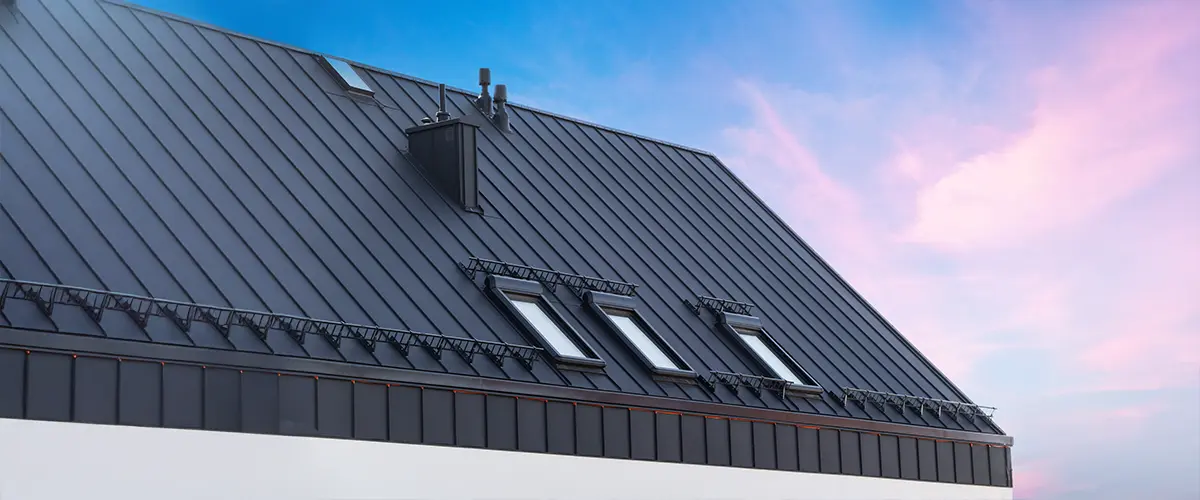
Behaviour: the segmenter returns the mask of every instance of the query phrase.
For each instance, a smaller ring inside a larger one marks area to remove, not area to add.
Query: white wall
[[[0,419],[0,500],[85,499],[99,500],[226,499],[541,499],[560,498],[583,499],[641,498],[652,499],[955,499],[1012,499],[1012,489],[832,475],[745,469],[373,442]]]

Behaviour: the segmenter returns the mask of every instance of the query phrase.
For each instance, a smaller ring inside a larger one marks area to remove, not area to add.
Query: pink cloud
[[[1079,48],[1080,59],[1036,70],[1028,79],[1037,104],[1029,116],[1030,126],[1002,148],[979,154],[959,162],[952,172],[922,189],[917,198],[918,217],[906,235],[914,241],[949,249],[968,250],[983,247],[1020,245],[1030,237],[1074,223],[1098,213],[1161,178],[1167,171],[1188,165],[1196,150],[1196,137],[1200,137],[1200,114],[1184,112],[1199,103],[1197,85],[1179,77],[1180,56],[1195,49],[1197,32],[1180,19],[1200,17],[1200,10],[1191,2],[1139,3],[1099,22]],[[920,162],[908,152],[907,169]]]
[[[1177,404],[1152,391],[1200,387],[1200,243],[1200,112],[1200,66],[1193,61],[1200,48],[1200,2],[1114,3],[1087,13],[1005,12],[984,35],[998,41],[980,45],[1009,52],[972,57],[1003,59],[993,90],[963,97],[939,97],[940,86],[957,76],[948,69],[920,67],[918,72],[942,71],[942,77],[910,78],[913,88],[885,95],[825,95],[743,80],[738,88],[754,118],[749,125],[727,130],[729,164],[923,352],[980,403],[1002,401],[1000,424],[1021,431],[1017,453],[1017,498],[1041,498],[1089,487],[1088,479],[1070,476],[1069,449],[1090,449],[1088,434],[1116,427],[1153,433],[1149,421]],[[869,169],[852,167],[861,159],[844,153],[856,147],[886,151]],[[827,125],[844,136],[833,144],[813,138]],[[1077,402],[1100,396],[1105,408],[1080,411]],[[1013,38],[1028,39],[1027,46],[1008,42]],[[1131,390],[1144,394],[1125,400]]]
[[[1060,487],[1056,484],[1054,479],[1055,475],[1049,462],[1043,461],[1032,463],[1025,463],[1013,469],[1014,498],[1021,499],[1033,499],[1040,498],[1049,493],[1058,491]]]

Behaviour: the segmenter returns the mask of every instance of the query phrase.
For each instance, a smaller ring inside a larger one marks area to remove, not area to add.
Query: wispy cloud
[[[1139,4],[1096,23],[1067,59],[1035,70],[1026,78],[1036,103],[1029,116],[1030,125],[1011,142],[959,162],[953,172],[924,187],[918,195],[918,215],[907,235],[915,241],[948,249],[973,250],[983,246],[1020,246],[1030,238],[1093,217],[1195,159],[1196,137],[1200,137],[1200,113],[1194,112],[1200,102],[1195,85],[1200,72],[1196,64],[1182,70],[1176,65],[1196,45],[1197,29],[1178,20],[1200,15],[1194,3],[1167,2],[1158,4]]]
[[[1200,65],[1187,63],[1200,53],[1200,3],[1169,1],[1104,4],[1085,15],[1022,4],[1001,10],[980,10],[984,26],[970,45],[981,48],[954,64],[931,64],[928,57],[886,53],[881,56],[916,62],[909,68],[867,60],[842,61],[854,73],[903,85],[847,85],[851,90],[818,92],[739,76],[737,89],[753,120],[725,131],[727,162],[774,206],[944,371],[979,399],[1037,406],[1042,412],[1013,412],[1018,421],[1000,422],[1025,433],[1017,449],[1019,493],[1046,498],[1087,487],[1085,478],[1071,477],[1069,450],[1089,437],[1062,431],[1046,415],[1067,417],[1075,427],[1099,430],[1116,426],[1131,434],[1152,435],[1155,428],[1139,425],[1181,403],[1151,391],[1200,385],[1200,233],[1200,72]],[[1106,409],[1079,410],[1067,400],[1101,394],[1111,402]],[[1150,394],[1150,401],[1121,402],[1130,391]],[[876,71],[854,71],[854,62]]]

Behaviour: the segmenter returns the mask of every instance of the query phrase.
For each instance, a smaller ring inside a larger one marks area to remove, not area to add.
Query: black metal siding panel
[[[25,377],[26,371],[26,353],[20,350],[0,349],[0,418],[22,418],[26,412],[24,406],[26,381]]]
[[[860,433],[851,431],[839,431],[840,443],[841,465],[841,472],[846,474],[855,475],[862,475],[862,468],[860,451]]]
[[[240,373],[235,370],[208,367],[203,370],[203,402],[204,428],[208,430],[231,431],[240,431],[241,416]]]
[[[780,343],[821,383],[959,400],[964,397],[727,169],[712,156],[513,106],[514,133],[504,135],[488,125],[478,131],[480,189],[488,218],[464,213],[446,202],[399,153],[408,146],[403,131],[433,110],[435,88],[413,79],[376,72],[365,74],[386,109],[345,98],[313,55],[124,6],[92,1],[22,1],[23,22],[6,25],[0,40],[0,101],[6,145],[0,176],[12,180],[0,202],[0,232],[14,235],[0,245],[0,264],[26,278],[214,304],[524,343],[522,335],[454,265],[470,255],[639,282],[643,315],[696,370],[759,372],[740,346],[712,335],[711,319],[686,313],[681,302],[703,292],[752,302]],[[499,367],[482,358],[470,364],[453,355],[436,360],[419,348],[404,357],[387,345],[372,355],[352,341],[335,350],[319,339],[301,346],[275,331],[263,343],[240,328],[227,339],[202,324],[187,334],[159,321],[143,332],[127,323],[96,326],[79,313],[55,312],[57,325],[67,332],[121,336],[212,348],[284,353],[318,358],[563,384],[563,377],[544,364],[530,372],[516,362]],[[721,390],[715,395],[656,381],[619,340],[579,308],[567,307],[564,314],[610,363],[604,374],[565,374],[573,385],[642,394],[715,400],[722,403],[787,408],[778,398]],[[826,400],[795,400],[801,411],[996,433],[988,422],[906,416],[893,410],[843,408]],[[470,96],[452,90],[448,110],[457,117],[472,112]],[[577,300],[560,292],[564,304]]]
[[[703,416],[683,415],[681,419],[681,441],[682,461],[691,464],[707,464],[706,420]]]
[[[820,473],[842,473],[842,461],[841,456],[839,431],[826,429],[822,429],[818,431]]]
[[[352,401],[353,395],[350,381],[325,379],[317,379],[317,428],[319,436],[345,438],[352,437],[353,433]]]
[[[487,447],[491,449],[508,450],[516,450],[518,446],[518,401],[515,397],[489,395],[486,400],[487,436]]]
[[[879,450],[881,466],[881,473],[882,477],[891,478],[899,478],[901,470],[899,442],[897,436],[881,435],[879,438]]]
[[[973,471],[972,477],[975,485],[991,485],[989,457],[989,447],[982,445],[969,445],[971,453],[971,460]]]
[[[922,475],[923,466],[926,462],[924,456],[920,452],[921,445],[919,444],[917,439],[905,437],[898,438],[899,454],[899,459],[900,477],[904,479],[919,479],[936,480],[936,474],[932,474],[932,479],[929,479]],[[928,467],[931,471],[935,467],[936,461],[930,461]]]
[[[919,479],[927,481],[937,481],[939,477],[939,472],[941,469],[941,462],[938,451],[937,443],[931,440],[917,439],[917,446]],[[902,469],[905,464],[902,463]]]
[[[115,424],[117,420],[118,380],[118,365],[117,360],[84,357],[74,359],[74,383],[73,387],[74,405],[73,421],[80,422],[106,424]]]
[[[521,451],[538,452],[548,451],[547,446],[548,430],[547,413],[548,409],[545,401],[522,398],[518,400],[517,413],[517,428],[518,446]]]
[[[655,413],[656,437],[656,445],[657,457],[659,461],[679,462],[683,460],[684,437],[682,431],[682,416],[672,413]]]
[[[817,429],[803,427],[798,429],[799,449],[799,470],[805,472],[821,472],[821,458],[820,435]]]
[[[620,458],[630,458],[631,448],[630,417],[630,410],[622,408],[613,408],[605,407],[603,411],[603,448],[605,457]]]
[[[602,408],[597,406],[582,404],[575,404],[575,440],[577,453],[584,456],[604,456],[604,438],[602,418]]]
[[[776,447],[777,439],[776,432],[777,426],[771,423],[755,422],[753,425],[753,454],[754,456],[753,465],[758,468],[769,469],[776,469],[777,465],[777,452]]]
[[[422,442],[423,428],[422,389],[417,387],[391,386],[388,389],[388,421],[390,440],[397,442],[416,444]]]
[[[1008,463],[1006,453],[1008,449],[997,447],[988,447],[990,477],[992,486],[1010,486],[1008,483]]]
[[[455,434],[454,392],[435,389],[422,389],[422,400],[421,404],[422,416],[422,428],[423,434],[422,443],[428,444],[451,445],[455,443]]]
[[[287,434],[306,436],[317,436],[317,380],[313,377],[305,377],[286,375],[281,375],[279,382],[279,414],[281,431]]]
[[[707,464],[714,465],[730,465],[731,459],[729,421],[725,419],[717,418],[704,418],[705,434],[705,439],[707,454]]]
[[[1012,486],[1012,452],[1011,448],[1004,448],[1005,452],[1005,462],[1007,470],[1006,477],[1006,486]]]
[[[549,453],[568,454],[575,454],[576,444],[575,406],[569,403],[551,401],[546,404],[546,410],[545,419],[547,427],[547,445]]]
[[[955,482],[954,443],[938,441],[936,444],[937,480],[940,482]]]
[[[631,458],[643,460],[655,460],[657,440],[656,429],[656,414],[650,411],[634,410],[629,412]]]
[[[163,425],[167,427],[189,429],[198,429],[204,427],[204,371],[201,367],[170,364],[163,367]]]
[[[799,470],[798,428],[794,426],[781,424],[775,426],[775,435],[776,441],[775,445],[777,460],[777,465],[780,470],[794,471]]]
[[[487,443],[486,400],[483,394],[456,392],[454,398],[455,444],[459,446],[472,447],[486,447]]]
[[[954,443],[954,448],[952,458],[954,462],[955,476],[957,482],[961,484],[973,484],[974,480],[972,476],[973,471],[971,450],[969,444],[965,443]]]
[[[751,422],[736,420],[728,420],[729,430],[729,441],[731,460],[732,465],[738,467],[754,467],[755,463],[755,441],[753,433],[753,427]]]
[[[157,426],[163,425],[163,386],[165,365],[160,363],[133,361],[126,360],[120,363],[118,409],[119,414],[118,421],[122,425]]]
[[[280,422],[279,410],[280,406],[279,383],[280,375],[261,372],[242,372],[241,377],[240,406],[242,431],[265,434],[274,434],[279,432]]]
[[[373,440],[388,440],[388,387],[381,384],[365,383],[359,382],[354,384],[353,391],[353,407],[354,425],[353,434],[356,439]]]
[[[41,353],[34,352],[27,357],[26,385],[27,411],[27,418],[39,420],[68,421],[72,419],[72,359],[69,355]]]
[[[860,456],[862,467],[862,474],[866,476],[879,477],[882,475],[881,469],[880,440],[881,436],[871,433],[859,433],[861,453]]]

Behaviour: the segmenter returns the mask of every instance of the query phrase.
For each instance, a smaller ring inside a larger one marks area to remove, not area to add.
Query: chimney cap
[[[491,74],[489,68],[479,68],[479,85],[486,87],[491,84]]]
[[[494,99],[497,101],[507,102],[507,86],[504,84],[496,84],[494,94]]]

